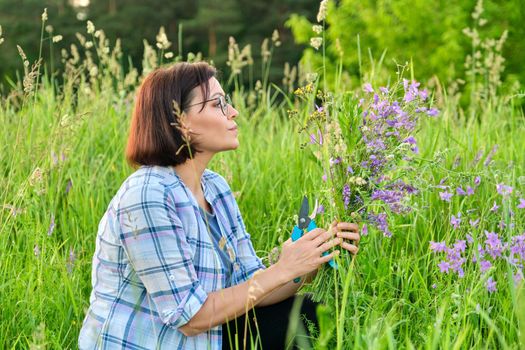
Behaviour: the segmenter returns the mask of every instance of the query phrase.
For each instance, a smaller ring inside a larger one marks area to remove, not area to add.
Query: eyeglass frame
[[[218,98],[221,109],[221,111],[225,117],[228,117],[227,113],[229,110],[229,105],[233,105],[232,104],[231,98],[229,94],[225,94],[227,95],[220,95],[217,97],[203,101],[193,104],[186,106],[186,108],[187,108],[198,105],[217,100]],[[225,104],[222,103],[224,102]]]

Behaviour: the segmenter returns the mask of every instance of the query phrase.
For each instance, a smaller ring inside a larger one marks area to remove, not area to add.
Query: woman
[[[143,82],[137,95],[126,153],[128,161],[139,168],[125,181],[111,202],[99,225],[93,264],[90,305],[79,336],[79,348],[84,349],[128,348],[133,349],[217,349],[238,343],[243,347],[244,338],[255,332],[252,326],[262,331],[282,321],[264,319],[264,315],[279,312],[278,319],[287,320],[295,293],[301,284],[292,282],[296,277],[311,278],[320,266],[338,254],[336,250],[322,257],[322,253],[338,245],[355,254],[358,248],[342,238],[359,242],[358,225],[347,223],[332,224],[337,237],[322,229],[314,229],[292,244],[290,239],[283,244],[281,255],[277,263],[267,268],[256,255],[232,192],[223,177],[205,168],[217,152],[237,149],[239,144],[235,119],[239,113],[230,103],[217,79],[215,69],[206,63],[179,63],[153,72]],[[262,347],[275,349],[283,346],[283,332],[261,334]],[[243,315],[254,306],[258,307],[254,317],[249,317],[251,332],[245,332]],[[315,318],[315,310],[310,306],[310,318]]]

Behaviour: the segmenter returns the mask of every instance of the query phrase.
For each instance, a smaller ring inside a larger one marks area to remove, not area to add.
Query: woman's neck
[[[202,194],[201,181],[202,176],[207,166],[213,155],[207,154],[199,153],[192,158],[194,159],[188,159],[185,163],[172,167],[185,184],[195,196]]]

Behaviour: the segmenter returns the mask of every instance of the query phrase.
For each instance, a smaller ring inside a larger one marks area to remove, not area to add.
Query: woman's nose
[[[231,104],[228,109],[229,112],[228,119],[235,119],[238,115],[239,113]]]

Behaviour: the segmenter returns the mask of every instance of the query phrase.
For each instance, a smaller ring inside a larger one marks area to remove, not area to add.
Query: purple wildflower
[[[431,287],[434,289],[438,288],[437,287],[437,285],[435,282],[434,285],[433,283]]]
[[[466,241],[464,240],[457,240],[455,244],[454,245],[454,249],[457,251],[461,252],[465,252],[466,248]]]
[[[490,152],[487,156],[484,162],[484,166],[486,167],[489,166],[492,161],[492,158],[497,151],[498,149],[498,145],[494,145]]]
[[[380,87],[379,89],[382,93],[386,95],[386,94],[390,93],[389,92],[388,88],[384,87]]]
[[[364,224],[361,230],[361,235],[363,236],[367,236],[368,234],[368,226],[365,224]]]
[[[317,214],[323,214],[325,211],[325,209],[323,205],[319,205],[317,209],[316,215]]]
[[[476,227],[477,227],[480,221],[480,218],[474,220],[470,219],[469,222],[470,226],[475,228]]]
[[[327,173],[323,174],[322,179],[322,181],[326,182],[327,180],[327,174],[325,174]]]
[[[490,261],[486,260],[481,260],[480,263],[480,269],[483,274],[485,272],[493,266],[492,265]]]
[[[440,192],[439,195],[441,199],[441,200],[445,201],[450,202],[453,195],[453,194],[447,191],[443,191],[445,192]]]
[[[508,197],[513,192],[513,188],[504,184],[501,183],[496,185],[497,191],[498,193],[504,197]]]
[[[435,242],[431,241],[430,244],[430,250],[431,250],[435,252],[445,252],[447,248],[446,244],[443,240],[443,242]]]
[[[486,252],[494,259],[495,259],[501,256],[504,248],[498,234],[494,232],[491,232],[485,231],[486,238],[485,242]]]
[[[512,243],[510,246],[510,252],[513,256],[518,255],[521,259],[525,261],[525,232],[524,234],[512,237]]]
[[[424,90],[419,91],[419,96],[423,102],[424,101],[428,98],[428,96],[429,94],[427,89],[422,89]]]
[[[72,180],[70,179],[69,178],[66,184],[65,192],[66,196],[70,191],[72,187]]]
[[[445,261],[441,261],[438,265],[439,268],[441,273],[448,273],[450,268],[450,264],[449,263]]]
[[[317,133],[317,139],[315,134],[310,134],[310,144],[316,144],[323,145],[323,139],[321,131],[318,128]]]
[[[411,149],[415,154],[419,153],[419,150],[417,146],[417,142],[413,136],[409,136],[402,142],[410,144],[411,145]]]
[[[499,207],[495,201],[491,209],[490,210],[490,211],[495,212],[497,212],[499,208]]]
[[[439,114],[439,110],[435,108],[432,108],[427,111],[427,115],[433,117],[438,115]]]
[[[382,201],[389,206],[392,211],[399,213],[403,211],[404,207],[399,203],[404,197],[404,193],[400,191],[390,190],[375,190],[371,196],[371,200],[378,200]]]
[[[343,188],[342,192],[344,203],[345,209],[348,209],[349,203],[350,205],[350,200],[351,192],[350,188],[348,184],[345,184]]]
[[[347,169],[347,173],[352,174],[354,174],[354,171],[352,167],[350,166],[348,166]]]
[[[457,195],[464,195],[468,194],[460,187],[457,187],[456,190]]]
[[[373,93],[374,91],[370,83],[366,83],[363,85],[363,89],[364,91],[369,93]]]
[[[336,157],[338,158],[333,159],[335,158],[330,158],[329,163],[330,161],[330,166],[337,165],[335,164],[340,164],[342,162],[341,157]]]
[[[497,290],[496,283],[491,276],[490,276],[486,282],[486,287],[489,293],[492,293],[496,291]]]
[[[370,221],[381,231],[382,231],[384,236],[386,237],[390,237],[393,235],[392,234],[389,230],[386,213],[380,213],[376,215],[371,214],[370,217]]]
[[[479,186],[481,182],[481,177],[479,176],[477,176],[474,181],[474,184],[477,186]]]
[[[468,243],[471,244],[475,241],[474,240],[473,237],[469,234],[467,234],[466,237]]]
[[[450,222],[451,224],[454,228],[455,229],[459,228],[461,221],[461,212],[458,212],[457,216],[452,215]]]
[[[517,206],[518,209],[525,209],[525,199],[523,198],[518,199],[520,200],[520,202]]]
[[[471,186],[467,186],[467,190],[466,193],[469,197],[470,196],[474,194],[474,190]]]

